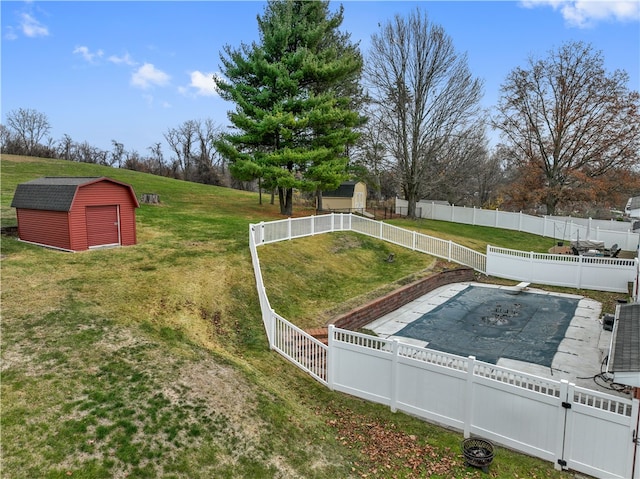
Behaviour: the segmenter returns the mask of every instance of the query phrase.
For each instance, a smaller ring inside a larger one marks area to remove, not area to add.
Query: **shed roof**
[[[354,196],[354,192],[357,181],[348,181],[342,183],[337,189],[331,190],[323,191],[323,197],[329,197],[350,198]]]
[[[76,192],[79,187],[102,181],[108,181],[129,188],[137,207],[137,200],[130,185],[105,177],[44,177],[20,184],[19,183],[10,206],[15,208],[56,211],[70,211]]]
[[[617,380],[618,373],[620,373],[625,377],[634,376],[631,381],[636,382],[640,379],[640,303],[620,304],[616,315],[616,325],[612,341],[609,361],[607,370],[613,373]]]

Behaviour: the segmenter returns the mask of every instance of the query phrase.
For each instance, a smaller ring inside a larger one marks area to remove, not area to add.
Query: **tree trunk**
[[[288,216],[292,216],[293,204],[292,205],[293,195],[293,188],[288,188],[278,187],[278,192],[280,208],[280,214]]]
[[[318,189],[316,193],[316,198],[317,202],[316,205],[316,209],[319,213],[320,212],[323,210],[322,191],[323,190]]]
[[[559,200],[556,195],[548,194],[545,199],[546,211],[547,209],[546,214],[550,216],[554,216],[556,213],[556,208],[559,201]]]
[[[408,187],[405,191],[406,198],[408,203],[408,209],[407,216],[412,219],[416,219],[417,202],[418,200],[417,188],[413,187]]]

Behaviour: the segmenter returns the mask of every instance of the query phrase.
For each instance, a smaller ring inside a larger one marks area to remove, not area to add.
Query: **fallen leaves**
[[[463,462],[457,453],[447,449],[439,450],[428,444],[426,440],[399,430],[395,424],[376,420],[344,410],[334,410],[335,417],[328,421],[328,425],[337,430],[336,440],[345,447],[355,450],[366,458],[365,463],[353,463],[352,472],[364,478],[378,477],[411,479],[429,477],[433,475],[444,477],[453,477],[453,471],[464,469]]]

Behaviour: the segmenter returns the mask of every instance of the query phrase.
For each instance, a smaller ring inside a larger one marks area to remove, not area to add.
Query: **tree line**
[[[2,153],[43,157],[98,164],[118,168],[123,168],[183,180],[207,184],[243,188],[244,184],[230,177],[226,160],[213,147],[213,138],[220,134],[222,128],[209,119],[203,120],[189,120],[176,127],[168,129],[163,135],[172,157],[166,159],[162,142],[157,142],[148,147],[146,153],[126,149],[124,144],[114,139],[110,150],[104,150],[94,146],[85,141],[74,141],[70,135],[65,134],[57,141],[48,136],[52,127],[46,114],[33,109],[19,108],[7,113],[5,125],[0,125],[0,149]]]
[[[453,204],[550,214],[595,213],[596,209],[620,209],[628,197],[640,194],[640,94],[628,88],[629,76],[623,71],[606,72],[603,55],[587,43],[570,41],[538,58],[531,57],[525,66],[513,68],[502,84],[498,103],[491,112],[480,108],[484,83],[469,70],[466,54],[456,51],[452,37],[418,7],[405,17],[395,15],[372,36],[369,51],[363,54],[348,32],[341,31],[343,7],[331,12],[328,1],[270,0],[257,20],[260,41],[236,46],[225,45],[220,54],[220,75],[214,78],[220,96],[234,106],[227,114],[233,129],[225,130],[208,120],[186,122],[163,133],[172,157],[164,159],[160,142],[150,147],[147,155],[125,150],[116,140],[108,153],[65,137],[57,142],[45,138],[50,128],[44,114],[31,110],[11,111],[1,131],[1,151],[98,163],[193,181],[271,192],[278,199],[282,215],[292,215],[294,190],[303,192],[322,209],[322,191],[335,189],[346,179],[366,181],[373,200],[402,197],[408,200],[410,216],[414,216],[419,199],[448,201]],[[486,133],[489,127],[500,133],[500,144],[490,148]]]

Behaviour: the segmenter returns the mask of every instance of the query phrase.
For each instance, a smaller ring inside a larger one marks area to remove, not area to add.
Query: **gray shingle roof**
[[[630,198],[631,201],[629,202],[628,209],[640,209],[640,196],[638,196]]]
[[[633,303],[631,304],[620,305],[617,320],[618,321],[616,334],[613,340],[610,361],[609,370],[613,372],[640,372],[640,303]]]
[[[356,183],[355,181],[350,181],[342,183],[336,190],[323,191],[322,196],[325,197],[339,197],[348,198],[353,197]]]
[[[58,211],[69,211],[71,207],[76,191],[79,186],[94,182],[103,178],[101,177],[43,177],[24,183],[18,185],[11,206],[15,208],[28,209]]]

